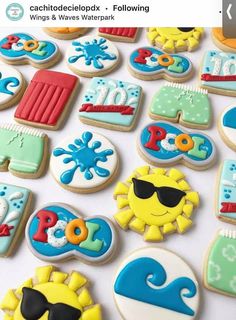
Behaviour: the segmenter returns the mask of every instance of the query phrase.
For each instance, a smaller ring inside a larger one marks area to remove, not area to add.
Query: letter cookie
[[[77,38],[87,32],[88,28],[70,27],[48,27],[42,29],[50,36],[57,39],[64,40],[69,40]]]
[[[114,41],[129,42],[135,42],[138,34],[138,28],[108,28],[102,27],[104,28],[99,28],[99,36],[101,36]]]
[[[236,53],[236,38],[225,38],[225,36],[223,34],[223,29],[219,27],[214,27],[216,28],[212,28],[212,39],[215,45],[220,49],[227,52],[232,52]]]
[[[221,115],[218,127],[219,132],[223,140],[227,145],[227,146],[236,151],[236,106],[234,105],[226,108]]]

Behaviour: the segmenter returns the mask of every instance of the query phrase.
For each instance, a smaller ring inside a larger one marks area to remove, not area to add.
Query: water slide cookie
[[[66,57],[69,68],[75,73],[81,76],[85,77],[89,77],[102,76],[109,73],[118,65],[119,59],[119,53],[115,45],[110,41],[104,38],[97,36],[86,36],[72,42],[67,51]]]
[[[201,87],[207,89],[209,92],[229,96],[236,96],[236,54],[232,53],[228,53],[217,51],[208,51],[205,55],[202,66],[202,69],[200,75],[201,83]]]
[[[114,191],[114,198],[117,202],[117,206],[119,211],[114,217],[119,226],[125,230],[130,229],[144,235],[144,240],[153,242],[162,241],[165,235],[175,232],[182,234],[192,226],[191,218],[194,208],[199,205],[199,196],[197,192],[192,191],[188,183],[184,180],[185,176],[182,172],[174,168],[168,171],[162,168],[152,168],[148,166],[144,166],[136,169],[126,181],[118,183]]]
[[[204,284],[206,288],[212,291],[225,295],[229,296],[236,297],[236,277],[235,273],[236,265],[236,231],[223,229],[219,231],[208,252],[205,260],[204,273]]]
[[[14,68],[6,65],[0,65],[0,110],[2,110],[12,106],[18,103],[18,102],[21,98],[25,90],[26,84],[26,82],[21,73]]]
[[[100,36],[104,37],[113,41],[128,42],[135,42],[138,34],[139,29],[137,28],[109,28],[101,27],[103,28],[99,28],[99,36]]]
[[[173,122],[178,122],[184,126],[191,128],[206,129],[210,126],[212,118],[212,112],[207,90],[202,89],[174,83],[170,83],[162,87],[154,96],[151,103],[149,111],[149,115],[152,119],[157,120],[165,120]]]
[[[47,162],[48,150],[48,139],[47,135],[35,129],[31,129],[27,127],[11,124],[2,124],[0,127],[0,171],[10,171],[14,175],[21,178],[27,178],[31,179],[40,177],[44,173]]]
[[[163,78],[163,79],[174,82],[184,82],[188,80],[192,77],[193,71],[193,67],[191,62],[188,58],[178,54],[171,55],[162,52],[153,47],[142,47],[137,49],[132,52],[129,58],[128,68],[131,74],[135,77],[142,80],[155,80]]]
[[[98,264],[105,263],[110,260],[115,250],[116,242],[116,236],[114,228],[110,220],[102,216],[89,216],[89,218],[82,218],[77,211],[67,205],[59,203],[50,203],[35,211],[30,217],[27,224],[25,233],[28,245],[32,253],[41,260],[53,262],[68,260],[73,257],[79,259],[85,263],[94,264]]]
[[[222,139],[227,145],[228,146],[235,151],[236,151],[236,107],[235,105],[231,105],[225,109],[221,115],[219,120],[218,129]]]
[[[219,28],[215,27],[216,28],[212,28],[212,38],[215,45],[220,49],[227,52],[235,52],[236,54],[236,38],[226,38],[223,34],[223,29],[218,27]]]
[[[193,51],[197,49],[199,45],[202,35],[203,37],[204,30],[203,28],[195,27],[191,28],[173,27],[153,27],[148,29],[147,35],[149,40],[151,44],[160,48],[166,52],[171,53],[185,51]]]
[[[84,95],[81,108],[79,110],[79,117],[81,121],[87,124],[109,129],[123,131],[128,131],[132,130],[136,123],[140,107],[142,95],[142,88],[136,84],[105,78],[99,78],[97,77],[92,79]]]
[[[79,320],[103,320],[101,306],[97,304],[95,305],[87,287],[88,287],[88,280],[80,273],[74,271],[70,274],[56,270],[55,266],[44,266],[36,268],[35,275],[34,277],[27,280],[20,286],[16,289],[9,289],[1,303],[0,307],[3,311],[5,313],[4,320],[11,319],[17,320],[28,319],[34,320],[38,319],[49,320]]]
[[[19,242],[19,238],[23,229],[29,214],[31,204],[32,196],[31,191],[25,188],[4,183],[0,183],[0,256],[10,256],[15,248],[15,247]]]
[[[134,252],[125,259],[120,266],[116,274],[113,290],[114,298],[118,309],[121,315],[123,320],[139,320],[143,319],[154,320],[168,320],[172,319],[179,320],[185,319],[190,320],[196,319],[199,307],[199,285],[193,272],[186,262],[182,258],[171,252],[161,248],[147,247]]]
[[[14,119],[19,123],[52,130],[57,130],[63,123],[69,111],[69,108],[73,99],[80,81],[77,76],[59,72],[46,70],[40,70],[35,73],[22,99],[15,112]]]
[[[64,40],[69,40],[77,38],[82,35],[85,34],[88,28],[76,27],[47,27],[42,29],[50,36],[57,39]]]
[[[118,173],[119,161],[117,152],[113,144],[108,139],[101,135],[93,132],[86,131],[81,134],[74,135],[67,138],[60,142],[57,147],[53,149],[50,162],[50,169],[53,176],[58,183],[64,188],[69,190],[69,191],[81,193],[89,193],[96,192],[104,188],[111,183]]]
[[[196,170],[205,170],[212,166],[216,159],[216,148],[214,143],[208,135],[196,132],[188,132],[179,126],[171,124],[165,121],[160,121],[156,122],[153,122],[147,125],[141,132],[138,142],[138,150],[141,156],[149,163],[153,165],[167,166],[182,163],[186,166]]]
[[[17,65],[26,64],[30,64],[35,67],[41,69],[46,69],[52,66],[57,63],[60,58],[60,52],[58,46],[54,43],[50,41],[42,40],[38,40],[28,34],[22,33],[16,33],[9,35],[0,40],[0,57],[5,63]]]

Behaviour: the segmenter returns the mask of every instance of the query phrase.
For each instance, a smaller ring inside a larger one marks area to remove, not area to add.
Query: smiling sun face
[[[199,197],[197,192],[191,191],[189,185],[184,179],[184,174],[180,171],[173,168],[168,171],[162,168],[152,168],[147,166],[136,169],[129,179],[124,183],[119,182],[115,189],[114,196],[117,201],[117,205],[120,210],[115,216],[117,223],[125,230],[129,228],[139,233],[144,234],[145,241],[163,241],[163,235],[175,232],[184,233],[192,224],[191,217],[194,207],[198,206],[199,202]]]
[[[69,275],[55,270],[53,266],[47,266],[45,267],[40,267],[36,269],[36,275],[35,279],[29,279],[21,286],[16,290],[9,290],[1,303],[0,307],[5,313],[4,320],[23,320],[25,319],[36,320],[102,320],[100,305],[93,305],[93,301],[88,291],[85,286],[87,282],[86,278],[77,272],[73,272]]]
[[[148,38],[152,45],[154,45],[160,48],[169,53],[179,52],[184,51],[192,51],[196,49],[199,45],[200,38],[201,38],[205,29],[198,27],[192,27],[188,28],[184,27],[171,27],[167,28],[157,27],[148,28]]]

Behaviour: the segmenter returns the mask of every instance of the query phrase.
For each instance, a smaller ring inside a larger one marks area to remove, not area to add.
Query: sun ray
[[[62,272],[54,271],[52,274],[52,278],[53,282],[58,283],[64,283],[65,279],[66,280],[68,276],[68,274]]]
[[[78,297],[78,300],[82,307],[86,307],[92,305],[94,303],[90,294],[87,288],[84,288],[81,292]]]
[[[198,206],[199,204],[199,196],[197,192],[188,192],[186,195],[186,199],[193,203],[194,206]]]
[[[119,182],[116,186],[114,193],[114,196],[120,195],[124,195],[128,193],[129,187],[123,183]]]
[[[102,316],[101,309],[100,305],[96,305],[91,308],[84,311],[82,315],[81,320],[102,320]]]
[[[129,222],[129,228],[136,232],[143,234],[145,230],[145,224],[146,226],[145,222],[138,218],[136,218],[132,220],[130,224]]]
[[[187,218],[182,215],[179,215],[176,219],[179,232],[182,233],[183,233],[187,230],[192,226],[192,222],[191,220]]]
[[[185,204],[183,208],[183,211],[185,215],[189,218],[191,217],[193,210],[193,204]]]
[[[176,181],[177,181],[184,178],[185,176],[180,170],[173,168],[171,168],[168,173],[168,176],[175,180]]]
[[[68,287],[75,292],[82,287],[87,283],[87,280],[84,276],[79,273],[74,271],[71,275],[70,280],[68,284]]]
[[[121,196],[120,195],[117,199],[117,206],[120,210],[121,209],[125,207],[128,206],[129,202],[128,199]]]
[[[8,291],[4,297],[0,305],[0,308],[4,310],[7,310],[14,311],[17,307],[19,303],[19,301],[13,290],[8,290]]]
[[[163,236],[161,232],[159,227],[152,225],[147,228],[147,232],[145,232],[144,237],[145,241],[155,242],[156,241],[161,241],[163,240]]]
[[[133,218],[134,214],[132,210],[124,210],[126,211],[121,211],[117,213],[114,217],[116,221],[120,226],[123,229],[127,229],[129,224],[130,220]]]
[[[46,266],[44,267],[40,267],[36,268],[36,276],[38,283],[47,283],[49,281],[51,274],[54,269],[54,267],[52,266]]]
[[[176,226],[172,223],[166,223],[168,224],[164,224],[163,228],[162,232],[163,230],[163,234],[170,234],[176,231]]]
[[[29,279],[22,284],[16,291],[15,293],[18,295],[21,295],[22,293],[22,291],[23,287],[32,288],[33,286],[33,282],[31,278]]]
[[[189,191],[190,189],[190,187],[186,180],[182,180],[178,182],[178,184],[181,190],[185,191]]]

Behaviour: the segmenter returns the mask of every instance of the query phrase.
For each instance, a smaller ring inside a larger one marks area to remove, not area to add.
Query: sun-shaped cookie
[[[148,166],[144,166],[136,169],[130,177],[124,182],[119,182],[116,186],[114,193],[114,197],[117,201],[117,205],[120,210],[114,217],[120,227],[126,230],[129,228],[136,232],[143,234],[145,241],[162,241],[164,236],[173,232],[184,233],[192,224],[191,217],[194,207],[197,207],[199,203],[199,197],[197,192],[191,191],[190,187],[184,179],[185,177],[183,173],[177,169],[173,168],[168,171],[162,168],[152,168]]]
[[[199,45],[200,40],[204,32],[204,29],[199,27],[192,27],[188,28],[184,27],[169,27],[165,28],[161,27],[154,27],[148,28],[148,32],[147,34],[148,38],[152,45],[156,46],[162,49],[166,52],[171,53],[185,51],[194,51]]]
[[[93,301],[86,286],[87,280],[84,276],[77,272],[72,272],[69,276],[69,274],[57,271],[53,266],[38,267],[36,270],[35,278],[30,278],[17,289],[8,291],[0,305],[1,309],[5,312],[4,320],[81,320],[102,320],[101,310],[100,305],[93,305]]]

